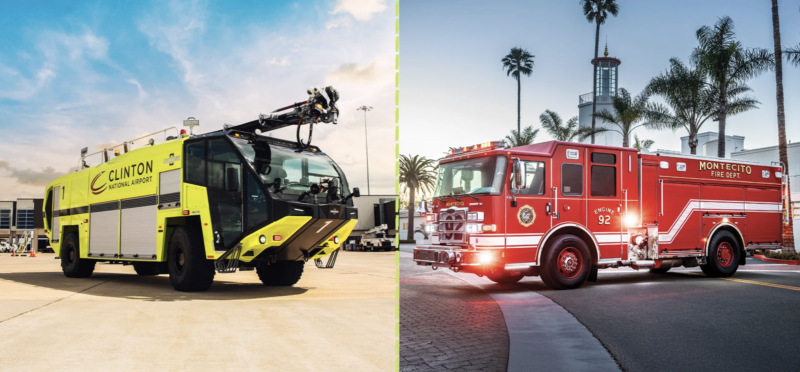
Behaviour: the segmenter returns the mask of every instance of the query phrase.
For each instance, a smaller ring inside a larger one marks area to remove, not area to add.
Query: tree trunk
[[[518,85],[518,134],[521,134],[520,129],[521,131],[521,79],[521,75],[520,73],[517,77]]]
[[[415,200],[415,187],[409,187],[409,195],[408,218],[408,231],[406,240],[411,241],[415,241],[414,234],[414,230],[415,230],[414,226]]]
[[[599,20],[596,20],[596,34],[595,47],[594,58],[592,62],[593,66],[593,79],[592,83],[593,87],[592,117],[591,126],[592,131],[591,138],[591,144],[595,144],[595,135],[596,119],[594,115],[596,114],[597,92],[597,65],[599,42],[599,36],[600,24]]]
[[[726,125],[727,103],[727,81],[725,81],[720,83],[720,93],[718,102],[719,112],[719,126],[718,149],[718,158],[725,158],[726,148],[726,142],[725,131]]]
[[[775,61],[776,87],[777,109],[779,140],[779,156],[780,160],[784,165],[788,184],[789,168],[785,124],[784,97],[782,79],[782,56],[780,36],[780,31],[779,16],[777,0],[772,0],[772,14]],[[782,236],[784,253],[795,253],[793,230],[793,219],[792,210],[791,193],[790,191],[784,196],[787,200],[786,207],[787,205],[788,222],[783,224],[783,231]]]
[[[623,140],[622,147],[629,147],[629,134],[625,134],[624,136],[623,134]]]
[[[690,132],[689,135],[688,144],[690,148],[690,154],[695,155],[696,155],[696,150],[698,142],[697,138],[697,134],[696,132],[694,133]]]

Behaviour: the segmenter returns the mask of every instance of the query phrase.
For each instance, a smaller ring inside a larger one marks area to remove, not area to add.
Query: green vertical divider
[[[400,254],[399,249],[400,245],[399,236],[399,194],[400,190],[399,177],[399,31],[400,27],[399,22],[399,0],[395,0],[395,49],[396,53],[395,64],[396,68],[395,81],[395,103],[396,107],[395,116],[395,151],[396,167],[395,178],[396,182],[395,192],[398,196],[395,203],[396,215],[395,225],[398,230],[395,239],[396,246],[398,249],[395,254],[396,278],[396,289],[395,293],[396,307],[396,340],[396,347],[395,351],[396,359],[396,371],[400,371],[400,274]]]

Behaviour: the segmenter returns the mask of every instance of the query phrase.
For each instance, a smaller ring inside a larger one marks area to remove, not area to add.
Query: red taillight
[[[334,241],[335,237],[332,237],[328,240],[330,241]]]
[[[185,210],[181,213],[184,215],[189,215],[190,212],[187,210]]]
[[[282,236],[278,235],[273,235],[273,241],[280,241],[282,240]]]

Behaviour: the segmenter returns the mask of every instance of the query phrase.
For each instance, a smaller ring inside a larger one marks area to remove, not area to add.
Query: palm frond
[[[795,65],[796,66],[800,67],[800,44],[796,45],[798,46],[792,47],[791,47],[783,51],[783,53],[786,58],[790,63]]]

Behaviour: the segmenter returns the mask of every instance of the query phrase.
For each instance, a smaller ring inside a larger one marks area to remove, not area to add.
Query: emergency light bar
[[[449,155],[453,155],[466,153],[483,150],[491,150],[499,148],[505,148],[505,141],[492,141],[494,142],[489,142],[477,144],[470,146],[458,148],[451,148]]]

